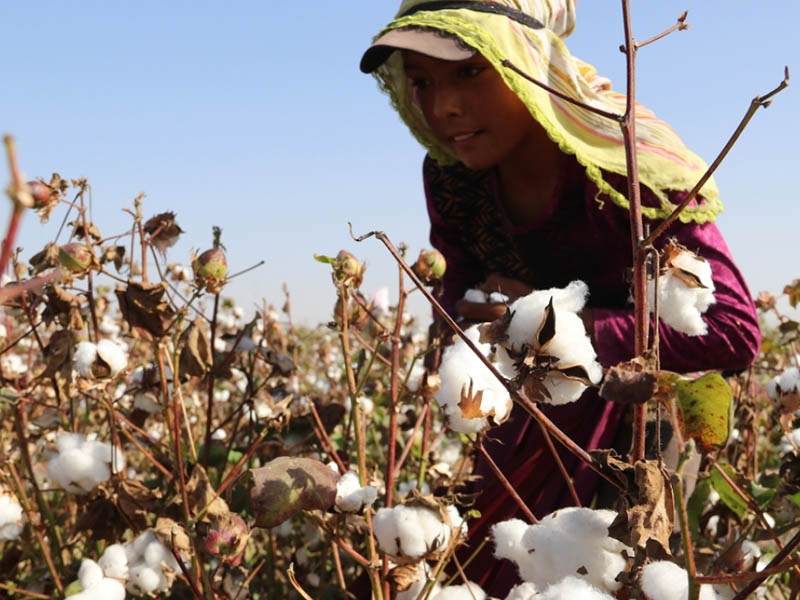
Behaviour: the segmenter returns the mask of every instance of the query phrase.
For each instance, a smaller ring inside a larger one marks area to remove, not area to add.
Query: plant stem
[[[486,450],[481,440],[479,439],[478,444],[479,451],[487,462],[497,478],[517,504],[520,509],[525,515],[530,523],[534,524],[538,523],[538,519],[534,515],[499,468]]]
[[[399,361],[400,349],[402,342],[401,336],[405,303],[407,294],[405,289],[403,269],[398,266],[399,275],[398,292],[398,303],[396,313],[395,325],[392,338],[390,393],[390,416],[388,459],[386,469],[386,506],[391,508],[394,500],[395,472],[397,437],[398,404],[399,390],[398,381],[400,366]]]
[[[207,470],[210,456],[213,416],[214,394],[214,386],[216,367],[214,359],[214,350],[219,302],[219,294],[215,294],[214,305],[210,329],[210,344],[212,360],[212,364],[207,376],[208,380],[207,385],[207,408],[206,427],[203,457],[203,466]]]

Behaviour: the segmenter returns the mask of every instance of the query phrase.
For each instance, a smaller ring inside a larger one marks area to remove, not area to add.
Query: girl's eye
[[[410,84],[412,88],[416,91],[421,91],[428,86],[428,81],[423,78],[410,78]]]
[[[459,76],[466,79],[475,77],[481,73],[485,67],[482,66],[472,65],[467,65],[459,68]]]

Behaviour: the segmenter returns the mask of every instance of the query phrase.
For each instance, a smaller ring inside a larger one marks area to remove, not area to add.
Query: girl
[[[613,91],[591,66],[570,55],[562,39],[574,29],[576,0],[515,0],[455,2],[407,0],[361,59],[361,71],[373,73],[414,135],[428,151],[422,170],[433,244],[447,259],[442,303],[452,315],[471,320],[492,320],[503,314],[506,306],[475,304],[460,299],[473,286],[505,293],[512,299],[533,289],[561,287],[578,278],[589,284],[590,296],[583,316],[600,362],[605,368],[633,357],[634,321],[626,276],[632,265],[624,147],[618,124],[555,96],[518,74],[517,69],[582,103],[617,114],[624,113],[625,97]],[[671,237],[710,262],[717,300],[705,314],[708,334],[693,338],[662,325],[660,355],[663,369],[686,372],[704,369],[739,370],[751,365],[761,346],[758,321],[749,291],[713,221],[722,208],[712,179],[658,244]],[[673,211],[707,168],[701,159],[685,147],[673,130],[644,107],[636,107],[637,145],[645,222],[654,226]],[[537,425],[517,406],[508,422],[492,432],[487,449],[537,517],[573,502]],[[545,411],[551,419],[584,449],[611,447],[624,416],[622,407],[602,401],[590,390],[577,402]],[[516,505],[484,465],[478,464],[481,518],[470,525],[470,545],[473,550],[486,537],[489,525],[518,515]],[[490,559],[491,543],[472,564],[466,574],[493,595],[503,597],[516,579],[513,566]],[[593,473],[564,451],[562,456],[584,503],[590,502],[597,483]]]

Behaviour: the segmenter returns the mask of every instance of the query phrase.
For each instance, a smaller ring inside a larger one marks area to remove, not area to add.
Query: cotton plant
[[[86,494],[103,482],[109,479],[113,473],[122,472],[125,468],[125,457],[121,450],[108,443],[85,437],[76,433],[59,433],[56,439],[57,453],[50,458],[47,464],[47,472],[49,479],[68,492],[76,494]]]
[[[167,592],[170,588],[175,573],[179,571],[179,566],[171,551],[162,543],[158,539],[152,531],[148,529],[132,541],[124,545],[128,568],[128,575],[126,589],[133,595],[150,594],[159,594]]]
[[[7,490],[0,488],[0,541],[6,541],[13,540],[19,537],[24,527],[23,510],[16,497]]]
[[[686,571],[676,564],[669,561],[657,561],[647,564],[642,570],[640,581],[641,590],[649,600],[688,600],[688,575]],[[700,588],[699,600],[726,600],[727,596],[722,593],[718,593],[713,586],[704,583]]]
[[[372,505],[375,501],[377,497],[377,490],[372,486],[360,486],[358,475],[355,471],[349,471],[342,475],[337,484],[335,500],[335,506],[339,511],[349,513],[355,513],[359,512],[364,508]]]
[[[96,344],[88,341],[79,342],[74,357],[75,368],[82,377],[89,378],[97,378],[114,377],[122,371],[127,365],[126,351],[116,342],[109,339],[103,339]]]
[[[622,552],[633,556],[632,549],[608,535],[608,528],[616,516],[615,511],[571,507],[558,510],[546,516],[536,524],[530,526],[517,518],[495,524],[491,529],[496,558],[512,560],[517,566],[522,580],[533,584],[542,590],[559,583],[569,576],[578,577],[603,593],[614,593],[622,584],[616,580],[617,575],[627,567]]]
[[[452,430],[462,433],[474,433],[503,422],[509,416],[512,406],[512,401],[506,388],[471,350],[461,338],[443,352],[439,373],[442,384],[434,397],[442,410],[448,425]],[[484,356],[491,356],[491,345],[479,342],[480,333],[476,325],[465,330],[465,334],[477,347]],[[506,376],[511,375],[511,371],[501,372]]]
[[[659,318],[666,324],[678,331],[694,337],[707,334],[707,324],[701,317],[716,300],[714,296],[715,287],[712,278],[711,266],[706,260],[688,249],[670,240],[662,254],[662,262],[658,282],[658,304]],[[655,281],[651,279],[648,283],[648,305],[652,312],[655,307]]]
[[[589,288],[583,281],[574,281],[566,287],[535,291],[518,299],[509,306],[506,316],[492,324],[483,326],[483,338],[499,345],[498,357],[507,370],[514,367],[523,392],[529,399],[553,405],[560,405],[576,401],[589,385],[597,384],[602,376],[602,370],[580,314],[588,298]]]
[[[461,535],[466,533],[466,526],[456,508],[450,504],[441,512],[422,505],[401,504],[391,508],[380,508],[373,518],[373,528],[380,549],[398,563],[413,562],[435,554],[446,549],[454,534]]]

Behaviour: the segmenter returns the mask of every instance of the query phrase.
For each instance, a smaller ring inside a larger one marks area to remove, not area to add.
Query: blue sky
[[[232,272],[266,259],[266,265],[233,281],[226,292],[249,310],[263,299],[281,306],[283,281],[290,287],[296,319],[312,324],[329,318],[335,297],[326,266],[313,261],[312,254],[349,249],[368,262],[365,291],[397,283],[396,267],[377,241],[351,242],[346,223],[351,220],[357,233],[383,228],[395,242],[406,241],[414,257],[427,242],[428,227],[420,176],[423,154],[370,77],[358,72],[358,60],[373,36],[390,19],[400,2],[380,0],[353,2],[273,2],[34,0],[1,3],[3,72],[0,129],[16,136],[22,167],[29,176],[87,177],[92,185],[94,219],[106,237],[130,227],[123,210],[143,190],[146,215],[173,209],[186,234],[169,252],[168,260],[187,262],[190,249],[210,246],[212,225],[221,225]],[[800,4],[790,1],[769,4],[769,11],[739,0],[632,1],[634,32],[641,40],[670,26],[685,8],[693,27],[641,50],[638,65],[638,99],[672,124],[689,146],[710,162],[716,156],[754,98],[781,82],[784,64],[800,69],[796,24],[800,19]],[[797,268],[798,173],[797,142],[800,137],[800,100],[791,85],[767,111],[760,111],[716,177],[727,209],[718,222],[754,293],[763,288],[776,292],[800,273]],[[620,2],[580,0],[577,31],[566,41],[574,54],[592,63],[621,90],[625,83]],[[44,228],[31,216],[25,220],[19,242],[28,258],[56,233],[59,213]],[[426,312],[419,301],[413,310]]]

